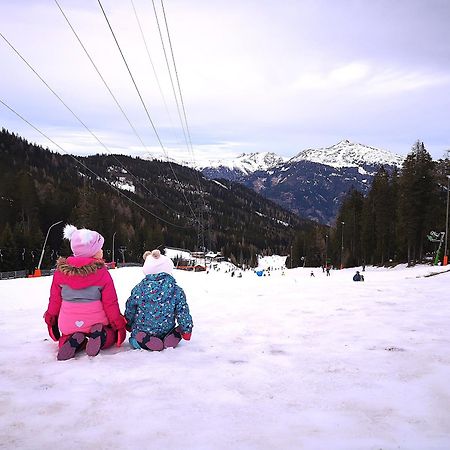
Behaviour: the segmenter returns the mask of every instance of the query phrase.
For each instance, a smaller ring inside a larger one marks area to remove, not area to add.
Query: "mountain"
[[[234,181],[238,181],[242,177],[247,176],[257,171],[268,171],[274,167],[285,162],[285,158],[282,157],[270,152],[263,152],[259,153],[252,153],[248,154],[244,153],[235,158],[227,160],[211,160],[205,163],[199,164],[195,168],[200,171],[209,178],[222,178]]]
[[[275,164],[267,169],[257,170],[245,173],[239,170],[231,169],[227,172],[222,171],[220,175],[224,178],[230,178],[252,189],[298,215],[325,224],[331,224],[335,218],[342,200],[348,191],[353,188],[365,194],[370,187],[374,176],[382,164],[389,172],[400,167],[404,158],[389,152],[364,145],[344,140],[334,145],[326,148],[304,150],[285,162]],[[209,168],[203,168],[202,173],[209,177],[214,177],[214,171]]]
[[[244,186],[227,180],[215,181],[206,178],[193,169],[173,163],[143,160],[122,155],[100,155],[81,157],[58,154],[30,143],[2,128],[0,135],[0,245],[2,250],[1,271],[36,265],[44,237],[50,225],[59,221],[98,230],[105,238],[105,257],[110,253],[112,236],[115,236],[116,249],[123,249],[123,260],[139,262],[144,250],[164,245],[193,249],[204,247],[221,252],[238,263],[255,264],[257,254],[272,253],[287,254],[295,234],[298,230],[309,229],[315,226]],[[61,239],[61,232],[51,232],[49,243],[54,260],[57,253],[68,251]],[[44,264],[49,265],[50,261],[45,259]]]
[[[374,166],[378,167],[382,165],[395,167],[399,167],[403,164],[404,157],[392,153],[388,151],[379,149],[361,144],[357,143],[353,143],[348,140],[343,140],[338,143],[330,147],[314,149],[307,149],[302,151],[288,161],[288,163],[295,163],[301,161],[307,161],[314,162],[334,167],[355,167]]]

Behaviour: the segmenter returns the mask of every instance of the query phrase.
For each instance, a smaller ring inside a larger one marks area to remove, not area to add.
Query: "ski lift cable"
[[[190,149],[194,166],[196,166],[195,156],[189,127],[187,117],[185,105],[182,93],[181,85],[179,77],[171,38],[166,14],[164,6],[163,0],[160,0],[164,19],[165,27],[169,44],[170,51],[174,70],[177,82],[177,85],[183,112],[188,140],[188,148]],[[168,69],[170,75],[170,71],[165,48],[154,2],[154,0],[152,0],[153,7],[163,48],[166,59]],[[200,193],[203,208],[206,212],[206,205],[203,191],[201,187],[200,178],[197,171],[197,181]],[[199,230],[198,234],[202,236],[203,246],[204,248],[204,233],[203,214],[200,214],[199,226]],[[170,77],[173,88],[172,76]]]
[[[173,174],[177,182],[181,185],[173,168],[166,150],[162,142],[152,119],[147,108],[137,85],[124,55],[113,30],[105,11],[102,5],[100,0],[97,0],[106,21],[125,65],[141,102],[143,106],[150,123],[154,131],[160,145],[166,157]],[[190,202],[187,198],[185,194],[183,189],[181,189],[182,194],[191,211],[193,217],[198,221],[198,219]]]
[[[100,180],[104,182],[115,191],[124,197],[132,203],[146,212],[159,220],[168,224],[175,227],[185,229],[189,228],[189,227],[177,225],[163,218],[152,212],[124,194],[122,191],[114,186],[87,166],[72,155],[52,139],[43,132],[15,110],[0,98],[0,103],[22,120],[30,126],[54,145],[73,159],[79,164],[94,175]]]
[[[181,125],[184,137],[184,139],[189,151],[189,146],[184,124],[182,118],[179,104],[177,96],[169,63],[164,43],[157,13],[155,5],[153,0],[152,1],[153,9],[161,41],[163,51],[170,80],[175,101],[177,109],[178,115]]]
[[[113,153],[96,135],[69,106],[65,102],[50,86],[32,66],[28,62],[21,54],[4,35],[0,31],[0,35],[5,41],[22,60],[29,68],[40,80],[53,94],[63,105],[76,119],[97,141],[123,168],[127,170],[123,165]],[[165,203],[149,190],[138,180],[139,183],[143,185],[146,190],[165,206],[170,209],[177,214],[181,214],[179,212],[174,210],[167,205]],[[128,171],[133,177],[137,179],[130,171]]]
[[[192,143],[191,135],[187,118],[186,110],[184,101],[182,93],[181,84],[179,78],[172,42],[170,35],[168,23],[164,5],[163,0],[160,0],[168,39],[169,44],[175,73],[179,92],[184,117],[191,151],[194,165],[195,168],[196,164],[195,155]],[[200,180],[197,172],[197,178],[201,194],[202,204],[203,202],[203,207],[206,211],[206,204],[204,198],[204,194],[202,190]]]
[[[170,122],[173,128],[175,128],[167,103],[165,96],[163,92],[155,66],[153,62],[145,36],[142,27],[140,19],[133,0],[130,0],[131,2],[134,13],[140,32],[146,51],[156,82],[162,99],[164,104],[165,110],[168,116]]]
[[[64,12],[57,0],[54,0],[70,28],[90,61],[100,78],[122,114],[125,118],[144,148],[146,148],[146,146],[135,128],[126,114],[124,110],[115,96],[95,63],[73,27],[67,16]],[[143,187],[149,194],[153,196],[159,201],[166,207],[171,210],[177,214],[181,214],[172,208],[161,200],[142,183],[137,176],[134,175],[106,146],[102,144],[103,146],[121,166],[124,169],[133,177],[135,181]],[[95,135],[94,137],[100,142],[98,138]]]
[[[164,43],[156,9],[153,2],[153,10],[155,14],[156,22],[158,28],[166,63],[177,108],[178,114],[184,137],[187,149],[191,152],[193,162],[195,168],[195,158],[187,122],[186,114],[184,114],[186,127],[189,136],[186,136],[183,121],[181,115],[176,93]],[[173,126],[172,118],[168,109],[166,101],[160,85],[159,81],[149,50],[137,11],[133,0],[130,0],[133,8],[136,19],[146,50],[150,63],[153,69],[156,80],[170,121]],[[207,209],[204,198],[204,193],[201,184],[198,171],[196,171],[196,176],[197,186],[200,193],[203,209]],[[203,215],[201,211],[199,213],[198,227],[203,227]],[[180,96],[184,110],[184,103],[181,94],[181,89],[177,73],[176,72]],[[171,48],[173,63],[176,71],[174,56],[169,35],[169,41]],[[166,19],[166,28],[168,35],[169,33],[167,23]]]
[[[195,158],[192,143],[190,132],[187,119],[186,111],[183,98],[178,72],[175,60],[173,48],[169,30],[167,19],[164,6],[163,0],[161,0],[161,5],[167,34],[173,65],[177,83],[178,90],[184,118],[188,139],[194,162],[195,164]],[[151,1],[154,2],[154,0]]]
[[[169,44],[172,60],[173,65],[176,77],[178,90],[183,111],[184,121],[187,133],[187,143],[188,150],[190,150],[194,167],[196,166],[195,156],[189,127],[187,119],[186,111],[182,94],[181,86],[179,78],[171,39],[169,30],[168,23],[165,11],[163,1],[161,0],[161,4],[164,18],[165,26]],[[175,98],[177,100],[169,63],[168,60],[163,38],[154,1],[152,0],[153,8],[160,36],[162,46],[166,61],[166,63],[173,89]],[[198,173],[197,174],[197,179],[200,191],[202,192],[200,181]],[[177,101],[177,105],[181,123],[183,123],[178,105]],[[203,201],[204,204],[204,198]]]

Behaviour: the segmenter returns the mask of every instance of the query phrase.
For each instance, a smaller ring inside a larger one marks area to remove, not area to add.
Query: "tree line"
[[[384,265],[402,263],[412,264],[434,260],[439,243],[431,241],[429,237],[431,232],[445,232],[446,222],[446,209],[450,166],[448,158],[434,162],[422,142],[417,141],[405,159],[401,169],[388,172],[384,167],[380,167],[373,180],[371,188],[366,196],[354,189],[350,190],[343,201],[333,226],[325,230],[317,237],[316,248],[313,255],[308,255],[304,233],[298,233],[293,245],[293,267],[301,265],[305,259],[310,262],[312,257],[314,263],[329,264],[337,268],[367,265]],[[443,252],[440,255],[442,261]]]
[[[217,183],[204,177],[197,171],[173,163],[145,160],[122,155],[97,155],[76,158],[56,153],[33,144],[3,128],[0,132],[0,265],[0,271],[27,269],[31,271],[37,266],[47,231],[53,223],[64,221],[51,230],[45,251],[42,269],[54,266],[57,257],[70,255],[69,243],[62,239],[62,228],[65,223],[97,230],[105,237],[104,253],[107,260],[112,260],[113,244],[115,261],[141,262],[143,251],[158,247],[169,246],[192,250],[208,249],[220,252],[237,264],[256,265],[258,254],[286,254],[296,231],[313,226],[242,185],[225,180]],[[123,186],[133,186],[127,191]]]

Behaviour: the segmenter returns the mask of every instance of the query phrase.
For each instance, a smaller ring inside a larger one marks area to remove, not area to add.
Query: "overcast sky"
[[[212,159],[254,151],[272,151],[283,156],[293,156],[303,149],[330,146],[345,139],[407,155],[417,138],[422,140],[434,159],[442,158],[450,143],[450,0],[164,0],[165,9],[188,121],[194,157],[198,160],[208,157]],[[76,32],[136,130],[137,136],[114,102],[66,21],[54,0],[1,0],[0,31],[110,151],[138,155],[163,152],[121,57],[98,2],[94,0],[57,0]],[[151,0],[100,0],[103,6],[167,154],[171,157],[193,159],[180,124]],[[0,98],[69,152],[82,154],[106,151],[67,110],[0,36]],[[53,145],[0,104],[0,125],[27,138],[56,150]],[[165,30],[160,0],[154,0],[161,26]],[[133,5],[138,15],[154,69],[150,61],[136,18]],[[170,47],[164,34],[166,49],[170,57]]]

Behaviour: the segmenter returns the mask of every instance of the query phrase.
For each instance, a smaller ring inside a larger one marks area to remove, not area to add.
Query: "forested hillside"
[[[54,223],[60,221],[98,230],[105,236],[105,257],[111,259],[113,234],[115,239],[116,259],[139,262],[144,249],[165,245],[197,250],[204,248],[215,251],[222,251],[224,255],[239,263],[255,264],[257,253],[288,254],[295,233],[302,229],[314,232],[318,225],[303,220],[241,185],[225,180],[219,182],[206,179],[198,172],[186,167],[164,162],[142,160],[121,155],[99,155],[87,157],[75,157],[55,153],[33,144],[3,129],[0,134],[0,264],[0,271],[36,266],[48,228]],[[67,243],[62,241],[61,225],[53,228],[49,236],[43,267],[52,266],[58,254],[69,254]]]

